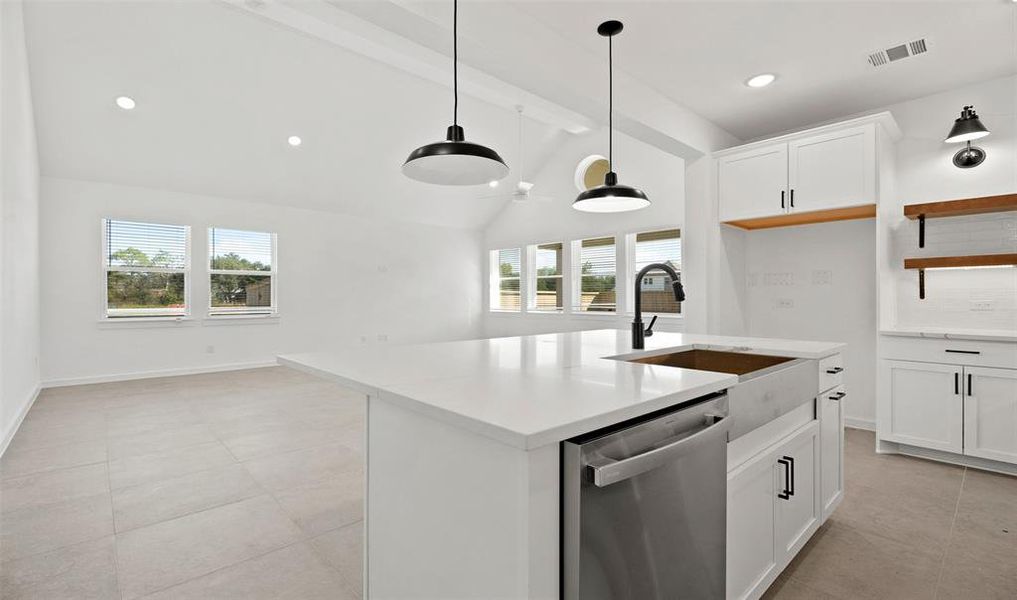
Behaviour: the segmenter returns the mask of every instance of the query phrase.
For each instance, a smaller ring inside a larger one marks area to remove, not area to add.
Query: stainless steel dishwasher
[[[722,600],[725,596],[726,542],[727,440],[731,425],[726,394],[718,394],[570,440],[562,443],[562,589],[565,600]]]

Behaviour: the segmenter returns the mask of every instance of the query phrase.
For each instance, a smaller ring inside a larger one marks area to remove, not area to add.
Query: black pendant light
[[[408,177],[423,182],[444,185],[475,185],[500,180],[508,174],[509,169],[497,152],[485,146],[465,141],[464,130],[458,123],[457,22],[457,0],[453,1],[453,54],[454,96],[453,125],[448,126],[446,140],[425,145],[418,148],[411,153],[402,167],[402,172]]]
[[[980,164],[985,160],[986,154],[983,149],[971,146],[971,141],[987,136],[991,133],[981,122],[973,107],[969,105],[964,107],[959,118],[955,120],[954,124],[945,140],[946,143],[966,143],[966,147],[957,152],[953,158],[953,164],[959,168],[971,168]]]
[[[613,170],[613,53],[612,38],[623,30],[622,22],[612,20],[599,24],[597,31],[599,35],[607,37],[609,42],[609,152],[608,161],[609,165],[604,184],[580,193],[573,203],[573,208],[585,212],[608,213],[637,210],[649,206],[650,202],[642,190],[617,183],[617,175]]]

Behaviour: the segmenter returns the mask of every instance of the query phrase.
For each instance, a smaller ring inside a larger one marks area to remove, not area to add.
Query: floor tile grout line
[[[939,592],[943,577],[956,524],[957,517],[963,493],[964,485],[969,467],[964,466],[963,469],[961,479],[949,532],[948,532],[946,544],[944,548],[939,570],[934,590],[934,600],[939,599]]]

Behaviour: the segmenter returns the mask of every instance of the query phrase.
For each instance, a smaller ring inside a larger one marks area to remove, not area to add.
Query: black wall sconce
[[[971,145],[971,141],[987,136],[990,132],[981,122],[973,106],[965,106],[961,112],[960,118],[956,119],[950,133],[944,141],[948,143],[957,143],[966,142],[966,147],[958,151],[953,157],[953,163],[956,167],[965,169],[974,167],[980,164],[985,160],[986,154],[983,149]]]

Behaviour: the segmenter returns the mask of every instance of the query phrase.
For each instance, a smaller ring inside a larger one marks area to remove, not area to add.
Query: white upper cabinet
[[[721,221],[732,221],[770,216],[783,213],[787,204],[787,179],[788,147],[785,142],[719,158],[718,164],[718,188],[720,217]]]
[[[889,171],[890,163],[885,160],[881,164],[878,151],[880,135],[892,140],[900,136],[899,130],[889,113],[874,115],[782,136],[716,152],[718,178],[717,183],[719,221],[747,229],[763,228],[857,218],[873,218],[878,197],[878,174]]]
[[[876,203],[876,174],[875,125],[871,124],[810,137],[788,141],[788,208],[793,212],[806,212]]]
[[[1017,464],[1017,370],[966,366],[963,371],[964,379],[964,451],[966,455]]]

